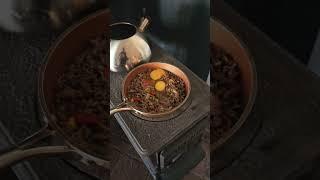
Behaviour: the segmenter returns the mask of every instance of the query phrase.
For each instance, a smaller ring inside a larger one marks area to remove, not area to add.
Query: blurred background
[[[319,35],[320,20],[319,2],[315,0],[304,1],[294,0],[261,0],[257,1],[253,0],[224,0],[230,5],[241,15],[245,17],[255,25],[262,31],[266,33],[269,37],[275,41],[281,46],[289,51],[293,55],[300,60],[300,62],[308,66],[311,70],[320,75],[320,33]]]
[[[147,0],[138,0],[134,1],[130,0],[110,0],[109,4],[112,9],[112,22],[126,21],[137,25],[143,13],[142,9],[146,7],[146,14],[144,15],[151,17],[151,22],[150,26],[147,30],[150,39],[177,59],[186,65],[202,79],[206,80],[209,72],[209,48],[208,50],[209,42],[209,19],[210,15],[209,11],[210,7],[210,0],[155,0],[151,1]]]
[[[55,41],[59,34],[72,24],[91,13],[99,9],[105,9],[107,6],[107,0],[1,0],[0,5],[0,109],[1,115],[0,124],[0,152],[4,152],[15,144],[20,142],[41,128],[42,122],[37,118],[37,114],[35,108],[35,93],[38,70],[40,65],[44,60],[47,51],[51,44]],[[34,180],[41,179],[41,173],[48,179],[50,167],[64,164],[61,160],[56,161],[52,158],[38,164],[37,160],[33,161],[33,165],[28,161],[0,170],[0,180]],[[65,165],[62,172],[67,172],[72,171],[74,175],[67,173],[60,176],[69,179],[80,179],[76,177],[72,178],[70,176],[82,174],[69,165]],[[51,174],[58,174],[56,171]]]

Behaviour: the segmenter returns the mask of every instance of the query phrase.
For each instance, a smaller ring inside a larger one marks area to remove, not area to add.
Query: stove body
[[[205,132],[205,128],[208,127],[209,123],[208,118],[204,118],[190,129],[186,131],[175,141],[167,146],[157,154],[158,156],[158,160],[157,165],[159,169],[161,179],[177,179],[182,178],[186,174],[193,168],[204,158],[205,154],[200,144],[203,136]]]
[[[140,155],[141,158],[147,168],[154,179],[159,179],[163,180],[170,179],[180,179],[187,174],[204,158],[205,154],[200,144],[201,140],[206,128],[209,124],[208,118],[204,118],[199,122],[179,136],[175,141],[167,145],[162,149],[148,156]]]
[[[181,178],[197,165],[204,157],[204,152],[200,145],[200,141],[205,131],[209,126],[210,102],[210,89],[208,85],[192,71],[176,59],[167,53],[155,43],[151,41],[152,53],[151,62],[161,62],[170,64],[175,66],[182,70],[188,77],[191,85],[191,91],[187,102],[188,106],[179,115],[167,120],[155,122],[143,120],[130,112],[126,112],[116,113],[114,116],[125,135],[132,145],[134,149],[147,168],[154,179],[177,179]],[[121,88],[123,80],[126,76],[126,72],[120,73],[116,73],[110,72],[110,79],[110,94],[110,108],[114,107],[122,102]]]
[[[209,124],[208,118],[204,118],[190,129],[186,130],[177,140],[169,144],[162,149],[150,155],[146,156],[141,155],[140,157],[142,161],[152,177],[156,180],[162,180],[181,179],[187,174],[205,157],[205,153],[200,144],[206,128]],[[62,157],[70,164],[75,167],[81,171],[94,177],[100,179],[109,179],[110,173],[112,170],[106,168],[98,165],[97,164],[82,157],[75,155],[70,155]],[[58,141],[56,139],[52,141]]]

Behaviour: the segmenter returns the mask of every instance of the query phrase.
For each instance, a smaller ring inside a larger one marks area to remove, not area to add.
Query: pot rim
[[[40,66],[40,70],[38,76],[38,88],[37,86],[38,92],[38,101],[40,109],[44,116],[45,120],[47,124],[54,128],[63,139],[64,142],[71,148],[75,150],[80,155],[87,158],[92,160],[98,164],[100,165],[104,165],[109,166],[110,162],[109,158],[108,160],[103,157],[96,154],[92,154],[86,151],[81,150],[81,148],[77,147],[77,143],[73,143],[69,140],[68,136],[60,126],[56,124],[56,123],[54,119],[57,119],[55,115],[50,113],[48,106],[47,106],[45,97],[44,92],[44,86],[43,88],[46,69],[48,68],[48,59],[50,59],[55,50],[64,39],[64,38],[75,30],[75,29],[84,24],[88,21],[103,14],[110,14],[110,10],[108,9],[102,9],[84,18],[77,23],[71,26],[61,34],[49,49],[45,57],[45,62]]]
[[[222,21],[215,17],[210,17],[210,24],[213,23],[218,23],[223,28],[227,31],[237,40],[241,47],[245,52],[248,57],[250,66],[251,73],[252,73],[251,81],[252,89],[251,87],[252,92],[249,97],[249,98],[241,115],[237,122],[232,126],[232,128],[227,131],[217,142],[210,145],[211,149],[211,151],[214,151],[218,149],[229,140],[230,140],[233,135],[240,129],[245,122],[252,111],[252,110],[254,106],[257,94],[258,88],[258,81],[256,68],[252,54],[250,52],[248,47],[238,35],[238,34],[233,31],[229,26],[225,25]]]
[[[123,21],[119,22],[118,22],[110,24],[110,25],[108,26],[112,28],[113,26],[120,25],[128,25],[134,28],[135,29],[135,33],[134,31],[133,35],[130,36],[122,39],[112,38],[110,36],[110,40],[115,41],[121,41],[129,39],[138,33],[138,29],[137,26],[131,23]]]
[[[143,117],[146,117],[147,119],[144,120],[155,121],[163,121],[167,116],[172,115],[176,113],[180,113],[179,109],[183,110],[183,108],[182,107],[187,104],[187,101],[189,101],[192,88],[192,86],[188,77],[181,69],[173,65],[168,63],[158,62],[148,62],[150,63],[145,63],[138,66],[129,72],[124,79],[122,83],[122,91],[121,89],[122,97],[123,101],[126,102],[127,101],[127,97],[125,93],[125,85],[128,80],[129,77],[139,69],[151,64],[159,65],[170,66],[178,70],[185,78],[184,84],[185,83],[186,84],[186,88],[187,94],[183,101],[180,104],[169,111],[164,112],[160,113],[149,113],[143,112],[129,105],[133,110],[136,113],[140,115],[142,115],[138,117],[144,116],[141,118],[144,119]],[[169,118],[169,116],[167,120],[171,119]],[[151,119],[148,118],[149,116]]]

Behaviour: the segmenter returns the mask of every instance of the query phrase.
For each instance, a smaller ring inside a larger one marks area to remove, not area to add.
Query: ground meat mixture
[[[66,70],[61,76],[58,81],[57,86],[55,102],[55,107],[59,120],[58,124],[63,128],[68,135],[78,143],[80,143],[81,149],[89,152],[107,157],[108,154],[107,147],[109,140],[109,123],[108,119],[109,115],[109,69],[108,64],[109,50],[106,49],[109,46],[106,34],[88,42],[88,47],[68,66]]]
[[[153,113],[157,113],[166,112],[178,106],[186,97],[186,88],[183,80],[179,77],[168,71],[160,69],[146,69],[145,71],[138,74],[130,83],[128,90],[128,98],[134,107],[143,112]]]
[[[211,142],[215,143],[233,126],[240,117],[243,110],[242,92],[241,87],[240,71],[238,65],[234,60],[232,56],[219,47],[211,44],[211,84],[211,104],[213,108],[211,111]]]

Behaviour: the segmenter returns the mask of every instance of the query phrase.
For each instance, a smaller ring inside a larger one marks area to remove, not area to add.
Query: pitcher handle
[[[147,9],[143,8],[143,15],[140,21],[140,24],[138,28],[138,31],[142,33],[144,32],[146,28],[150,23],[150,17],[148,17],[144,14],[146,14],[146,10]]]

